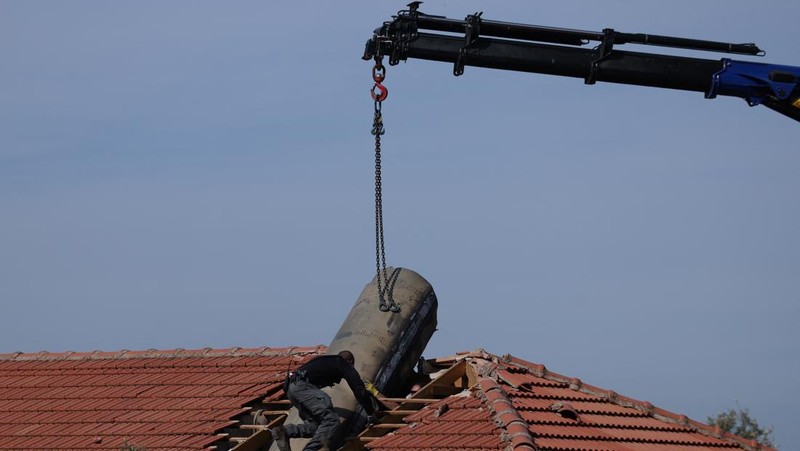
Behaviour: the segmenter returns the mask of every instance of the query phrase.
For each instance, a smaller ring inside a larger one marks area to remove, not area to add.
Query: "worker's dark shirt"
[[[354,367],[343,358],[338,355],[324,355],[315,358],[298,368],[294,373],[314,385],[321,388],[331,386],[345,379],[359,403],[364,407],[365,411],[369,414],[374,414],[374,409],[370,394],[366,389],[365,385]]]

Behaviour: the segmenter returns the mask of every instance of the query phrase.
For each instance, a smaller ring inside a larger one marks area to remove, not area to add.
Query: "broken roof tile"
[[[720,434],[706,425],[654,407],[650,403],[621,396],[614,392],[585,384],[577,378],[570,378],[548,371],[543,365],[531,363],[511,356],[497,357],[484,352],[461,354],[451,358],[452,365],[466,359],[477,372],[473,377],[475,381],[469,398],[452,396],[433,403],[404,419],[411,425],[365,443],[366,449],[386,451],[405,449],[493,449],[555,451],[703,451],[733,449],[754,451],[772,449],[729,434]],[[430,414],[444,404],[451,406],[447,413],[438,417]],[[481,440],[474,438],[472,432],[482,432]],[[445,360],[437,359],[436,364],[442,364]]]

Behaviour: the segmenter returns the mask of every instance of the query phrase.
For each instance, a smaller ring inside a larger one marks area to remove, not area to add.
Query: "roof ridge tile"
[[[778,451],[774,448],[768,447],[759,444],[753,440],[746,439],[731,433],[725,432],[701,422],[688,418],[687,416],[656,407],[652,403],[620,395],[614,391],[583,383],[580,379],[567,377],[549,370],[542,364],[531,362],[507,354],[498,359],[509,367],[516,367],[525,369],[532,375],[552,381],[568,384],[570,389],[587,394],[596,396],[608,402],[622,407],[634,409],[660,421],[683,426],[702,435],[718,439],[741,446],[745,449],[753,451]]]
[[[501,440],[510,443],[507,449],[512,450],[522,449],[537,450],[537,448],[530,433],[528,422],[523,419],[496,379],[485,376],[481,376],[478,381],[478,396],[483,400],[487,407],[494,417],[494,423],[505,430],[501,435]]]

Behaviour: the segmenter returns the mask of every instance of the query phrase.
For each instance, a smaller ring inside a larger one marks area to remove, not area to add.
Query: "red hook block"
[[[371,95],[374,101],[381,102],[387,98],[388,94],[388,89],[381,84],[380,82],[376,82],[371,90]]]

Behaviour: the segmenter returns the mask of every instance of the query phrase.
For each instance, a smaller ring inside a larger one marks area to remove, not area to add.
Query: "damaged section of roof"
[[[465,378],[470,381],[469,392],[450,396],[428,405],[403,419],[407,426],[366,442],[365,448],[377,450],[410,449],[428,450],[453,448],[474,450],[483,449],[560,451],[586,450],[599,451],[707,450],[740,449],[752,451],[773,449],[719,430],[676,414],[657,408],[646,402],[634,400],[549,371],[543,366],[508,356],[499,357],[480,351],[435,361],[437,365],[452,365],[464,361]]]
[[[0,450],[120,449],[126,443],[151,450],[166,449],[176,450],[205,449],[220,444],[227,450],[229,430],[234,430],[243,418],[250,418],[250,410],[264,399],[282,395],[282,382],[287,371],[314,355],[324,352],[324,347],[294,348],[221,349],[76,353],[0,354]]]

